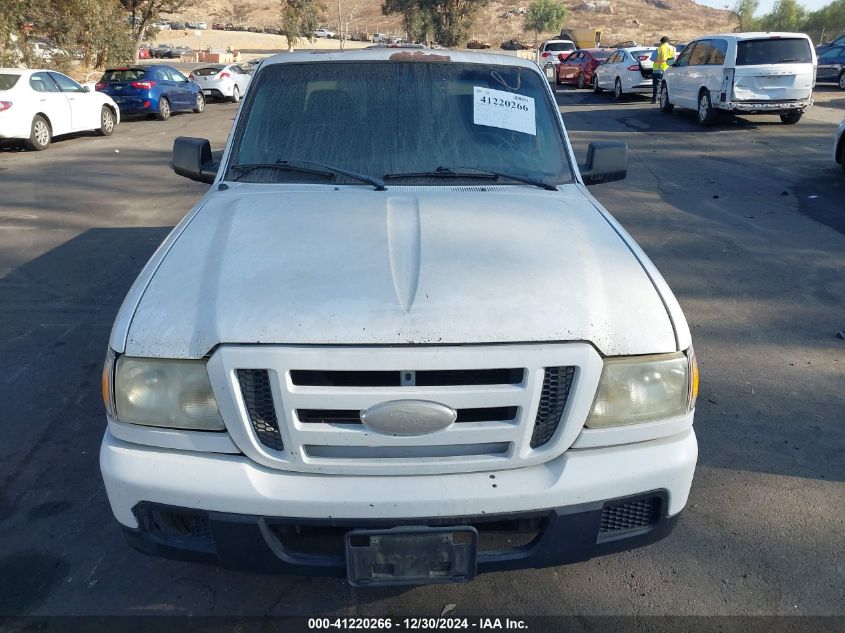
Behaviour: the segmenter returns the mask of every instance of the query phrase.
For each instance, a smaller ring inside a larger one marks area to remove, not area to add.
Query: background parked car
[[[632,49],[618,49],[609,56],[605,63],[601,64],[595,69],[591,82],[594,92],[598,93],[607,90],[611,90],[617,100],[621,100],[625,93],[638,92],[652,92],[652,68],[653,64],[651,60],[652,48],[641,48]],[[648,66],[644,66],[646,62]]]
[[[314,31],[314,35],[319,38],[334,38],[336,33],[325,28],[319,28]]]
[[[615,52],[614,49],[590,48],[588,49],[580,49],[569,55],[566,60],[556,65],[556,83],[560,85],[565,83],[576,84],[580,89],[592,84],[592,78],[596,68]]]
[[[835,38],[829,42],[819,45],[815,47],[817,55],[819,55],[829,49],[836,46],[841,46],[845,45],[845,33]]]
[[[107,95],[94,92],[61,73],[49,70],[40,70],[0,68],[0,139],[22,139],[31,150],[44,150],[50,145],[52,138],[69,133],[95,129],[105,137],[112,134],[120,120],[120,113],[114,101]]]
[[[213,29],[211,30],[225,30],[225,24],[221,23],[213,23],[211,28]]]
[[[551,66],[555,66],[561,61],[559,55],[563,52],[572,52],[578,49],[576,44],[570,40],[559,39],[544,41],[539,48],[539,62],[541,67]]]
[[[467,49],[488,49],[492,46],[488,42],[474,39],[468,42],[466,46]]]
[[[171,30],[184,30],[185,26],[186,25],[182,22],[171,22],[170,27]]]
[[[96,86],[96,90],[111,95],[123,114],[154,114],[161,120],[167,120],[172,112],[191,110],[199,114],[205,109],[205,98],[200,88],[177,70],[169,66],[159,64],[152,66],[142,65],[107,69],[100,81]]]
[[[227,99],[235,103],[239,102],[241,97],[245,94],[251,78],[251,74],[237,64],[215,64],[201,67],[194,70],[188,76],[191,81],[199,86],[206,98]]]
[[[840,89],[845,90],[845,45],[828,48],[819,55],[816,78],[816,82],[830,82],[837,83]]]
[[[511,39],[502,43],[500,46],[501,49],[506,50],[527,50],[532,48],[520,40],[515,39]]]
[[[207,30],[209,25],[205,22],[201,21],[196,24],[196,28],[199,30]]]
[[[149,59],[151,56],[149,47],[145,46],[141,46],[140,48],[139,46],[138,58],[141,59]]]

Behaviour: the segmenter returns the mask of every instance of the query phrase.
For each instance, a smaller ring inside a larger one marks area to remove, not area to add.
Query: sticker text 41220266
[[[474,86],[473,113],[473,124],[507,129],[532,135],[536,135],[535,103],[533,98],[508,92]]]

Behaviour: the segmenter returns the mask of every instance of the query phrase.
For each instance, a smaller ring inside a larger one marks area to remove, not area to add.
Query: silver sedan
[[[211,64],[193,70],[189,76],[190,80],[201,88],[205,98],[225,99],[237,103],[246,91],[252,76],[238,64]]]

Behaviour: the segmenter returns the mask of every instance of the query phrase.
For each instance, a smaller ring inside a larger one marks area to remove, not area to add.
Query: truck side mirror
[[[619,141],[603,141],[590,143],[587,152],[586,163],[579,168],[584,182],[588,186],[625,179],[627,172],[627,144]]]
[[[219,167],[219,162],[214,160],[212,156],[210,142],[206,139],[190,137],[177,137],[174,141],[172,153],[172,166],[175,173],[182,176],[193,180],[210,184],[215,180]]]

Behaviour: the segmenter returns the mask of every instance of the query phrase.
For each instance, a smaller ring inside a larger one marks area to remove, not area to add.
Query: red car
[[[556,66],[556,84],[560,85],[566,83],[577,84],[578,88],[588,87],[591,83],[593,74],[596,68],[615,52],[615,49],[591,48],[587,49],[580,49],[572,53],[563,61]]]
[[[140,59],[147,59],[151,57],[150,52],[148,47],[144,46],[143,46],[139,48],[138,57]]]

